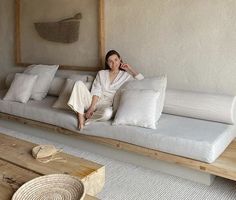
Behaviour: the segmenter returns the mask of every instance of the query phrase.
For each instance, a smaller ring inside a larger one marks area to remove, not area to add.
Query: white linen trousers
[[[84,114],[84,110],[85,111],[90,107],[92,100],[92,96],[93,96],[89,91],[88,89],[82,81],[77,81],[74,85],[70,98],[68,102],[68,106],[70,106],[72,110],[73,110],[77,113]],[[102,101],[99,98],[99,100],[97,103],[95,112],[94,112],[92,117],[88,120],[86,120],[86,124],[93,121],[105,121],[109,120],[112,116],[113,113],[111,103]]]

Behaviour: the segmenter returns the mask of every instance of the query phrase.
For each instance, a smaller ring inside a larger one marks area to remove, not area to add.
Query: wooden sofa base
[[[57,133],[61,133],[65,134],[70,135],[84,141],[88,141],[92,142],[96,144],[100,144],[112,147],[114,148],[131,152],[147,157],[149,157],[156,160],[163,161],[179,166],[188,168],[202,172],[222,177],[233,180],[236,180],[236,142],[235,140],[230,144],[219,158],[214,162],[210,164],[199,161],[170,154],[155,150],[146,148],[139,146],[120,141],[112,139],[85,135],[52,125],[18,117],[3,113],[0,113],[0,119],[7,120],[13,120],[30,126],[43,128],[45,130],[50,130]],[[207,181],[212,180],[212,177],[209,177]]]

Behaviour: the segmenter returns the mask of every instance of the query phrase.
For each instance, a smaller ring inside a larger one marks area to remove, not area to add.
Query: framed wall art
[[[15,27],[15,53],[16,65],[25,66],[32,64],[59,64],[61,69],[96,71],[102,68],[102,65],[104,57],[104,0],[21,0],[15,0],[16,4],[15,11],[16,20]]]

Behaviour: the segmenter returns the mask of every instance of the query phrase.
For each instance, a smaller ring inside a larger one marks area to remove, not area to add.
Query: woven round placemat
[[[80,180],[75,177],[69,175],[63,174],[50,174],[52,175],[47,175],[39,177],[36,178],[22,185],[14,194],[12,198],[12,200],[44,200],[48,199],[53,200],[80,200],[84,199],[85,193],[85,189],[83,184]]]

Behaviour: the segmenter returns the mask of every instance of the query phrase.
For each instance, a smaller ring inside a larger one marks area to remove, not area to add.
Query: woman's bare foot
[[[78,129],[81,130],[84,128],[85,123],[85,119],[84,114],[81,114],[79,112],[77,118],[78,116]]]

